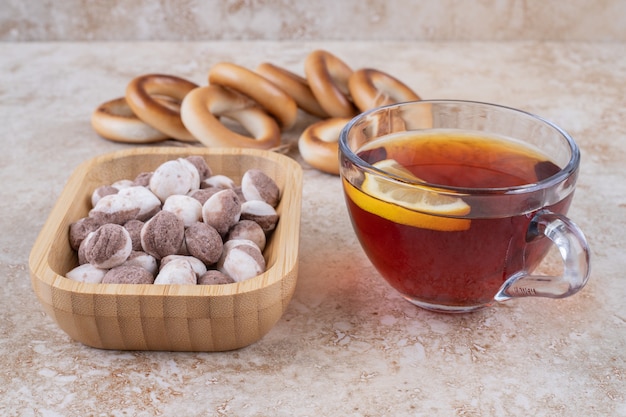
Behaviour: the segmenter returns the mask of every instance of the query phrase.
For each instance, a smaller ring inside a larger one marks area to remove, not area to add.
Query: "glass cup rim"
[[[560,184],[576,172],[580,163],[580,149],[570,134],[554,123],[536,114],[523,110],[503,105],[479,101],[448,99],[430,99],[424,100],[396,103],[374,108],[361,113],[351,119],[342,129],[339,136],[339,147],[340,153],[347,157],[351,162],[366,172],[408,185],[435,188],[442,193],[475,195],[486,194],[521,194],[533,192],[543,189],[548,189]],[[476,105],[488,108],[499,109],[529,117],[552,128],[565,139],[571,153],[568,163],[556,173],[538,182],[510,187],[459,187],[432,183],[425,181],[417,181],[393,175],[375,167],[358,156],[347,144],[348,132],[361,120],[374,113],[390,108],[423,104],[457,104]]]

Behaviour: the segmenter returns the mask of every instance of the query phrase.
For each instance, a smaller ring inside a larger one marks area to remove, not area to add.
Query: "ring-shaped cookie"
[[[280,129],[275,119],[249,99],[240,94],[217,85],[210,85],[192,90],[184,99],[181,106],[181,114],[183,122],[187,128],[200,142],[208,147],[244,147],[262,149],[269,149],[279,146],[281,141]],[[234,120],[241,124],[254,138],[248,137],[237,133],[229,129],[220,121],[219,117],[226,117]]]
[[[94,130],[101,136],[111,141],[127,143],[151,143],[166,140],[169,136],[152,127],[139,119],[135,115],[124,97],[120,97],[103,103],[94,110],[91,117],[91,124]]]
[[[261,64],[256,68],[256,72],[266,78],[291,96],[295,101],[298,107],[308,113],[321,118],[325,118],[329,117],[328,113],[324,111],[313,94],[306,79],[284,68],[266,62]]]
[[[180,112],[171,106],[162,105],[155,97],[160,96],[165,96],[175,100],[182,101],[186,94],[199,86],[194,83],[175,76],[160,74],[147,74],[135,78],[127,85],[125,97],[129,106],[137,117],[149,125],[175,139],[188,142],[196,142],[195,138],[184,126],[181,119]]]
[[[298,148],[303,159],[313,167],[324,172],[335,175],[339,175],[338,141],[341,130],[351,119],[349,118],[329,118],[313,124],[306,128],[301,135],[298,141]]]
[[[396,103],[411,101],[420,100],[419,95],[406,85],[394,77],[384,72],[375,69],[365,68],[353,72],[348,81],[348,85],[351,96],[354,102],[361,112],[369,110],[373,108]]]
[[[270,114],[276,118],[280,126],[284,129],[289,129],[294,125],[297,117],[297,104],[291,96],[274,84],[262,76],[252,71],[238,65],[225,62],[214,65],[210,70],[208,76],[209,84],[216,84],[230,88],[254,100]]]
[[[349,95],[348,80],[353,71],[348,65],[332,54],[323,50],[315,50],[306,57],[305,64],[305,70],[306,78],[313,93],[320,105],[331,117],[348,118],[355,116],[358,112],[351,100]]]

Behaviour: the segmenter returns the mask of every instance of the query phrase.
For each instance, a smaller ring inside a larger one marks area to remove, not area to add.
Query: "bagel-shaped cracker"
[[[124,97],[120,97],[103,103],[95,109],[91,117],[91,123],[94,130],[101,136],[111,141],[127,143],[150,143],[162,141],[168,139],[167,135],[150,126],[139,119],[128,105]]]
[[[375,69],[365,68],[353,72],[349,79],[348,84],[351,97],[358,108],[362,112],[378,107],[391,104],[403,102],[420,100],[419,95],[406,85],[394,77],[384,72]]]
[[[216,84],[230,88],[253,99],[271,115],[277,119],[280,126],[284,129],[289,129],[294,125],[297,117],[297,105],[293,98],[280,88],[259,74],[235,64],[224,62],[217,64],[210,69],[208,77],[209,84]]]
[[[261,64],[257,67],[256,72],[260,74],[280,88],[292,97],[300,108],[306,112],[320,118],[327,118],[328,114],[321,107],[312,92],[306,79],[288,70],[266,62]]]
[[[301,135],[298,141],[298,145],[300,153],[303,159],[313,167],[324,172],[335,175],[339,175],[338,141],[341,130],[351,119],[349,118],[329,118],[313,124],[306,128]]]
[[[353,71],[350,67],[338,58],[327,51],[321,50],[312,51],[306,58],[305,63],[305,74],[311,90],[320,105],[331,117],[348,118],[354,117],[358,112],[351,100],[349,95],[348,84],[348,80]]]
[[[154,97],[165,96],[181,102],[188,92],[198,87],[197,84],[175,76],[160,74],[147,74],[135,78],[127,85],[125,99],[136,116],[147,124],[173,138],[188,142],[196,142],[195,138],[185,127],[182,122],[180,112],[171,106],[164,105]]]
[[[192,90],[184,99],[181,106],[181,114],[183,122],[189,131],[202,143],[208,147],[245,147],[261,149],[269,149],[279,146],[281,141],[280,129],[274,118],[267,114],[264,110],[242,95],[217,85],[210,85]],[[253,137],[248,137],[237,133],[229,129],[220,121],[219,117],[228,117],[240,123]]]

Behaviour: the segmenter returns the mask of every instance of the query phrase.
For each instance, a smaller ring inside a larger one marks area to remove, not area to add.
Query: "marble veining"
[[[0,40],[16,41],[141,40],[203,41],[216,40],[373,40],[501,40],[626,41],[626,4],[620,0],[571,0],[566,3],[556,0],[533,1],[521,0],[485,0],[468,2],[455,0],[425,0],[409,2],[402,0],[319,0],[313,3],[290,0],[218,0],[196,1],[155,0],[91,2],[72,0],[61,2],[44,2],[32,0],[5,0],[0,11]]]

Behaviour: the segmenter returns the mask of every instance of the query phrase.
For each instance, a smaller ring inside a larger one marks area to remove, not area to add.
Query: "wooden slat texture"
[[[44,309],[70,337],[86,345],[104,349],[194,351],[221,351],[241,348],[257,341],[267,333],[281,317],[293,294],[296,285],[302,187],[302,170],[296,162],[282,154],[249,149],[222,149],[147,147],[118,152],[97,157],[80,165],[72,174],[34,244],[29,261],[32,286]],[[239,283],[215,286],[85,284],[66,279],[64,275],[77,264],[76,255],[68,243],[68,225],[89,213],[91,192],[97,187],[122,179],[132,179],[141,172],[152,171],[164,161],[190,155],[202,155],[215,173],[224,174],[239,182],[244,172],[251,168],[259,168],[275,180],[282,192],[281,204],[276,208],[281,218],[264,251],[268,269],[263,274]]]

